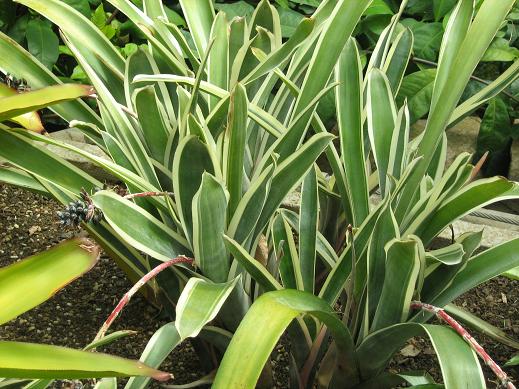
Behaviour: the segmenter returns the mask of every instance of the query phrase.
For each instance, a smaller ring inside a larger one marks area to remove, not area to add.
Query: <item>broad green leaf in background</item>
[[[91,13],[90,5],[89,0],[61,0],[66,3],[78,11],[86,17],[90,17]]]
[[[0,324],[4,323],[47,300],[55,294],[61,288],[92,268],[99,256],[99,248],[89,241],[85,240],[72,240],[61,244],[49,250],[0,269],[0,304],[3,308],[0,312]],[[2,367],[0,363],[0,376]]]
[[[435,20],[436,22],[440,21],[448,12],[452,10],[455,5],[457,1],[458,0],[433,0],[433,9]]]
[[[225,12],[229,20],[231,20],[236,17],[245,17],[248,21],[254,12],[254,7],[243,0],[230,3],[215,3],[214,6],[216,10]]]
[[[289,8],[279,8],[278,11],[281,23],[281,29],[283,38],[287,38],[291,37],[296,30],[300,22],[304,19],[304,15]]]
[[[427,60],[434,61],[437,59],[441,44],[443,35],[443,28],[442,23],[436,23],[434,22],[428,23],[416,21],[415,19],[404,19],[400,22],[412,31],[414,38],[414,47],[413,51],[415,56]]]
[[[393,11],[384,0],[374,0],[371,4],[367,9],[364,14],[367,16],[370,15],[393,15],[394,13]]]
[[[59,54],[59,41],[58,37],[54,32],[50,23],[41,19],[33,19],[28,22],[26,35],[28,48],[29,52],[33,55],[44,65],[51,70],[58,58]]]
[[[503,62],[507,62],[516,60],[519,56],[519,49],[513,46],[511,46],[508,40],[504,38],[496,38],[487,50],[485,54],[482,59],[482,61],[492,62],[493,61]]]
[[[497,97],[490,101],[485,111],[480,127],[477,140],[476,151],[473,160],[478,161],[486,152],[490,152],[481,170],[487,176],[492,173],[504,176],[508,176],[510,157],[511,159],[509,147],[512,140],[511,135],[512,124],[507,105],[501,98]]]
[[[435,80],[436,73],[436,69],[426,69],[411,74],[404,77],[398,94],[397,101],[398,105],[401,106],[406,98],[407,100],[411,121],[413,123],[420,119],[428,113],[430,108]]]

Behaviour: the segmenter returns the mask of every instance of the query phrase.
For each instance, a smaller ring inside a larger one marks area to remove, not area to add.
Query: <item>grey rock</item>
[[[44,147],[49,151],[64,159],[78,167],[95,178],[103,182],[112,182],[116,181],[116,178],[90,160],[73,151],[60,147],[52,145],[45,145]],[[86,143],[83,135],[76,129],[68,129],[50,134],[50,137],[63,142],[80,149],[96,157],[107,160],[111,160],[98,146]]]

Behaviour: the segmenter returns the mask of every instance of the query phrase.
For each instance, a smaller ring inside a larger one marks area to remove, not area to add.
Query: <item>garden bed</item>
[[[1,327],[0,340],[32,341],[81,348],[90,342],[119,299],[132,286],[121,271],[107,257],[102,257],[98,264],[88,273],[58,293],[54,298]],[[71,229],[65,230],[58,225],[56,213],[60,207],[56,202],[26,191],[0,184],[0,266],[4,266],[34,253],[42,251],[79,232]],[[459,305],[505,331],[510,336],[519,337],[519,282],[499,277],[480,286],[456,300]],[[121,340],[102,350],[118,355],[137,359],[144,348],[149,338],[167,320],[137,294],[114,324],[113,330],[128,329],[138,331],[136,335]],[[435,377],[439,377],[439,369],[431,346],[421,339],[417,339],[393,360],[390,368],[397,370],[404,369],[427,370]],[[191,382],[202,375],[196,355],[188,341],[170,355],[161,368],[174,374],[176,384]],[[476,333],[477,338],[496,361],[502,364],[514,354],[514,350]],[[286,387],[286,379],[284,375],[283,356],[281,353],[274,365],[276,389]],[[506,369],[515,382],[519,382],[519,367]],[[495,387],[494,377],[490,371],[485,370],[489,388]],[[56,387],[66,387],[67,382],[59,382]]]

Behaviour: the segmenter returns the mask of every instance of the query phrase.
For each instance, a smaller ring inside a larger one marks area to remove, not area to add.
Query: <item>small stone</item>
[[[405,357],[415,357],[421,353],[423,351],[411,344],[410,344],[406,346],[400,351],[400,354],[404,356]]]
[[[34,235],[36,233],[41,231],[41,227],[39,226],[33,226],[31,227],[30,227],[28,231],[30,236]]]

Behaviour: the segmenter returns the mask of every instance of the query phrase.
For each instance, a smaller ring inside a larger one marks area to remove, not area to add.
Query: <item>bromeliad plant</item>
[[[61,1],[19,0],[59,25],[66,43],[95,87],[100,115],[79,100],[54,107],[54,111],[80,129],[108,155],[108,160],[44,136],[16,129],[0,129],[0,155],[15,167],[0,170],[0,179],[9,182],[14,173],[24,172],[26,185],[47,193],[65,204],[83,197],[104,213],[103,222],[82,224],[135,282],[161,263],[183,255],[194,258],[193,265],[176,263],[166,267],[148,287],[147,297],[158,300],[177,320],[156,332],[141,359],[156,367],[182,339],[199,334],[222,353],[252,302],[267,290],[290,289],[263,295],[242,323],[216,377],[216,387],[254,386],[271,350],[285,328],[292,346],[291,361],[293,381],[311,388],[314,376],[322,387],[369,387],[389,387],[398,377],[383,374],[387,361],[410,336],[428,334],[437,348],[447,388],[457,388],[459,363],[470,372],[470,387],[484,387],[477,360],[463,341],[446,328],[422,324],[429,316],[410,312],[411,298],[443,306],[468,289],[519,264],[516,240],[471,257],[481,238],[478,233],[463,235],[449,247],[426,251],[433,239],[453,221],[481,205],[519,194],[518,186],[500,178],[471,182],[475,171],[464,154],[444,172],[446,145],[444,130],[501,91],[518,76],[516,64],[484,90],[457,106],[468,79],[512,5],[513,0],[485,0],[474,18],[473,0],[461,0],[451,16],[445,36],[426,131],[410,142],[407,106],[394,103],[413,47],[413,33],[398,26],[398,13],[382,34],[364,71],[358,45],[351,37],[371,0],[323,1],[312,18],[303,20],[288,41],[282,41],[278,12],[265,0],[259,4],[249,22],[244,17],[228,20],[222,11],[215,16],[211,0],[182,0],[181,4],[193,44],[167,18],[158,0],[143,1],[143,10],[124,0],[109,0],[139,27],[148,40],[148,50],[141,49],[125,61],[108,40],[85,18]],[[59,83],[56,78],[9,38],[0,35],[0,68],[24,78],[36,88]],[[102,183],[38,145],[42,142],[72,150],[96,163],[123,182],[127,195],[110,190],[94,191]],[[321,97],[335,88],[340,150],[315,109]],[[304,179],[300,214],[278,209],[284,197]],[[201,346],[201,360],[211,370],[219,352]],[[313,163],[324,150],[332,176],[326,176]],[[382,198],[377,206],[369,206],[369,193],[378,188]],[[503,340],[503,334],[485,324],[479,324]],[[341,306],[342,322],[338,319],[331,306]],[[242,358],[249,337],[251,358]],[[327,328],[336,336],[328,349]],[[146,382],[134,380],[127,387],[142,387]],[[292,322],[301,312],[314,315]],[[258,339],[256,322],[265,332]],[[217,326],[201,328],[212,319]]]
[[[426,250],[438,234],[460,217],[481,206],[501,199],[516,198],[519,193],[517,185],[502,178],[474,180],[480,167],[470,165],[470,154],[461,155],[444,171],[446,150],[445,129],[496,94],[517,77],[516,63],[493,84],[459,106],[458,101],[472,72],[513,3],[497,3],[486,0],[475,16],[473,1],[459,1],[450,19],[442,47],[426,129],[417,139],[409,140],[409,115],[407,105],[398,106],[395,101],[411,52],[413,37],[409,30],[397,31],[397,17],[384,31],[364,72],[357,44],[352,38],[346,43],[335,67],[338,130],[340,137],[340,153],[332,149],[326,154],[334,176],[329,181],[312,169],[303,182],[299,215],[287,210],[281,210],[269,227],[269,261],[266,268],[229,237],[225,240],[235,259],[252,275],[261,291],[268,291],[252,307],[231,341],[214,382],[214,387],[254,387],[263,367],[279,338],[286,330],[291,344],[291,381],[294,387],[390,388],[403,383],[441,387],[425,375],[388,373],[385,368],[391,358],[412,336],[428,336],[438,355],[446,388],[486,388],[476,353],[454,331],[442,326],[425,324],[433,312],[420,312],[421,308],[442,313],[429,305],[438,306],[474,327],[515,348],[519,345],[498,329],[449,304],[464,292],[518,264],[517,250],[519,241],[515,240],[474,255],[481,242],[481,232],[465,233],[443,248]],[[379,188],[381,201],[370,208],[369,193]],[[325,131],[316,119],[312,124],[315,131]],[[500,377],[504,386],[513,388],[504,375]],[[340,307],[341,321],[330,307]],[[376,168],[373,174],[369,156],[373,158]],[[257,328],[263,329],[261,338],[257,336]],[[313,55],[319,52],[322,37]]]
[[[53,196],[64,204],[75,204],[81,197],[103,212],[104,220],[99,224],[82,223],[90,233],[115,260],[135,283],[159,263],[183,255],[195,258],[194,266],[183,264],[165,269],[145,291],[150,300],[161,303],[175,317],[175,306],[189,278],[194,276],[234,288],[217,322],[230,331],[236,328],[254,298],[251,279],[231,257],[224,244],[223,233],[228,235],[253,253],[264,236],[265,228],[287,194],[296,186],[334,136],[327,133],[316,134],[303,141],[303,132],[320,96],[332,88],[326,86],[328,77],[314,66],[311,72],[317,82],[293,110],[289,107],[294,96],[276,93],[279,83],[278,66],[285,66],[308,37],[317,38],[335,5],[330,2],[315,19],[304,19],[288,41],[282,42],[278,12],[266,1],[260,2],[250,22],[242,18],[227,20],[223,12],[215,16],[211,1],[183,1],[181,5],[191,31],[192,47],[178,28],[166,19],[160,1],[145,1],[143,11],[128,1],[116,1],[112,3],[137,24],[150,41],[148,50],[141,49],[125,60],[97,28],[72,8],[57,0],[44,3],[30,0],[22,2],[59,25],[64,39],[94,85],[100,116],[81,100],[53,106],[54,111],[80,129],[109,156],[109,161],[45,136],[7,127],[0,129],[0,156],[10,163],[0,173],[4,182],[17,183],[16,177],[23,176],[25,186]],[[60,81],[7,36],[1,36],[0,47],[10,60],[0,60],[0,68],[28,81],[34,90]],[[122,182],[128,194],[123,197],[111,190],[95,191],[102,183],[40,146],[42,142],[74,151],[99,165]],[[297,59],[299,70],[292,82],[295,86],[307,66],[302,51]],[[364,9],[354,7],[348,29],[351,33]],[[70,210],[61,216],[67,222]]]

